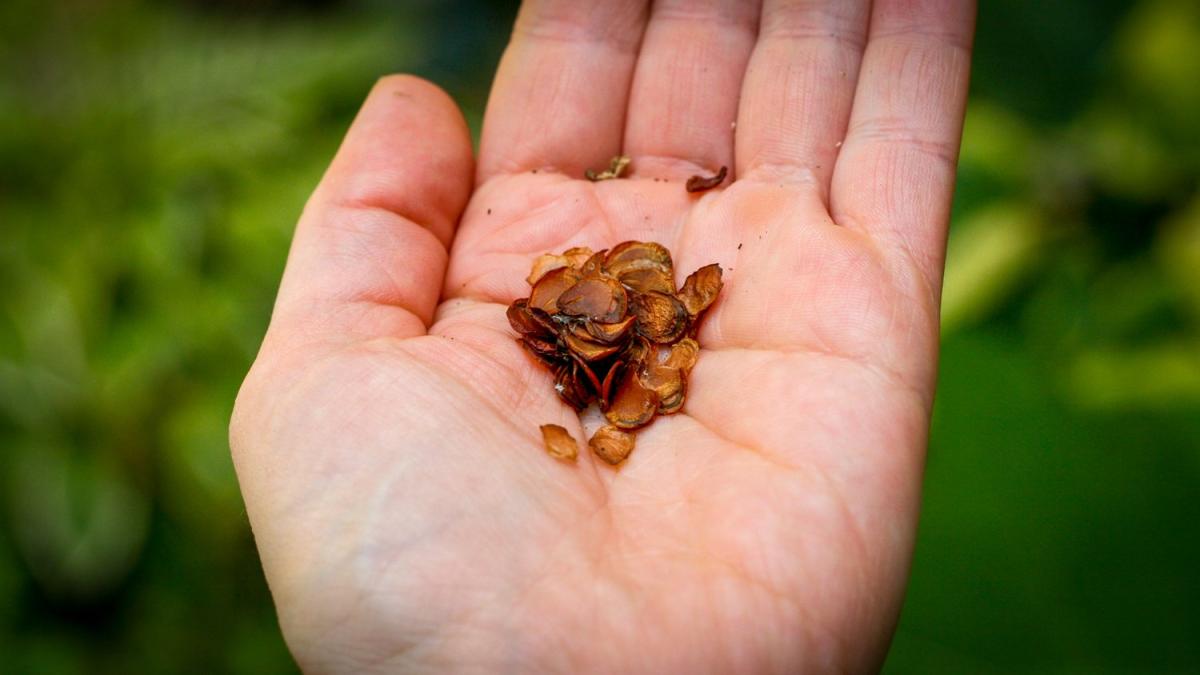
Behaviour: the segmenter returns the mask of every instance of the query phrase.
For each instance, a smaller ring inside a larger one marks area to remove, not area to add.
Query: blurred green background
[[[362,97],[379,73],[413,71],[443,83],[462,104],[476,132],[493,71],[516,7],[510,2],[180,2],[4,0],[0,19],[0,673],[293,672],[258,565],[228,454],[225,430],[233,396],[263,333],[294,221]],[[1200,71],[1200,4],[1192,0],[983,2],[945,289],[943,357],[923,516],[908,599],[886,671],[894,673],[1196,673],[1200,667]]]

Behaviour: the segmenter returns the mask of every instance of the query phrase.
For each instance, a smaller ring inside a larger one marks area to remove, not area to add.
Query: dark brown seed
[[[605,261],[605,269],[611,274],[618,276],[627,270],[654,267],[669,270],[673,270],[672,258],[668,250],[663,246],[655,242],[649,242],[627,241],[617,245],[607,254]]]
[[[559,311],[558,302],[561,295],[576,284],[580,278],[579,273],[574,269],[567,267],[561,267],[546,273],[533,287],[528,302],[528,306],[553,314]]]
[[[662,269],[651,267],[636,269],[629,269],[616,276],[624,286],[637,293],[645,293],[653,291],[669,294],[675,294],[675,289],[673,273]]]
[[[543,312],[528,307],[527,303],[528,299],[518,299],[506,311],[507,318],[513,329],[520,335],[539,338],[553,342],[555,332],[546,321],[553,321]]]
[[[605,262],[605,269],[633,291],[641,293],[652,291],[671,293],[675,291],[673,265],[670,254],[662,245],[652,242],[643,242],[629,241],[618,245],[609,252]]]
[[[644,363],[649,359],[653,358],[657,351],[655,347],[647,340],[639,335],[635,335],[620,357],[621,361],[636,369],[642,368]]]
[[[625,460],[631,452],[635,443],[635,438],[633,434],[627,433],[611,425],[606,425],[599,428],[589,441],[589,445],[595,455],[609,464],[615,466]]]
[[[572,363],[561,365],[556,372],[556,379],[554,389],[561,399],[578,412],[584,409],[593,398],[586,388],[578,379],[578,366]]]
[[[627,293],[618,281],[610,277],[596,275],[586,277],[564,291],[557,299],[558,311],[569,316],[582,317],[604,323],[614,323],[624,318],[628,307]]]
[[[633,305],[633,310],[637,318],[636,329],[639,334],[657,343],[669,343],[675,341],[687,330],[691,318],[683,303],[671,295],[654,291],[636,295]]]
[[[727,166],[722,166],[715,175],[707,177],[699,175],[694,175],[689,178],[686,183],[686,188],[687,192],[692,193],[702,192],[716,187],[724,181],[728,172]]]
[[[553,424],[540,425],[546,452],[553,457],[564,460],[575,461],[578,454],[578,445],[576,441],[564,427]]]
[[[680,290],[678,296],[689,314],[693,317],[697,317],[714,302],[722,287],[722,271],[719,265],[714,263],[700,268],[688,276]]]
[[[654,390],[643,386],[634,368],[627,368],[621,379],[605,416],[610,423],[622,429],[631,429],[643,426],[652,419],[658,407],[658,395]]]
[[[562,333],[563,340],[568,348],[586,361],[597,361],[616,354],[622,347],[618,344],[607,344],[593,340],[584,326],[577,326]]]
[[[576,365],[579,371],[575,378],[584,386],[590,387],[589,391],[597,395],[602,391],[602,387],[601,382],[587,361],[577,354],[573,352],[567,352]]]
[[[631,315],[622,320],[615,323],[604,323],[589,321],[584,324],[585,329],[592,338],[597,341],[610,344],[619,344],[627,337],[637,317]]]
[[[554,342],[529,336],[526,336],[520,339],[521,344],[535,355],[542,359],[551,361],[564,360],[564,356],[558,345]]]
[[[612,396],[614,384],[622,371],[624,365],[623,361],[617,360],[609,369],[602,382],[601,389],[599,393],[599,405],[602,412],[607,410],[609,406],[609,402]]]

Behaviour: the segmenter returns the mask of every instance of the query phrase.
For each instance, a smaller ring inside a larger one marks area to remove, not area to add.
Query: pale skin
[[[269,331],[238,399],[230,431],[236,467],[285,638],[306,672],[453,672],[744,673],[867,672],[880,668],[898,617],[912,551],[935,378],[942,261],[967,84],[975,8],[965,0],[694,1],[665,2],[542,0],[525,4],[496,76],[477,158],[458,107],[434,85],[406,75],[383,78],[372,91],[300,219]],[[616,471],[582,449],[577,464],[554,460],[543,452],[539,424],[559,423],[583,440],[579,420],[554,394],[552,376],[517,345],[504,317],[505,305],[529,292],[525,279],[534,256],[575,246],[602,249],[628,239],[660,241],[674,252],[678,277],[712,261],[726,269],[724,291],[704,321],[685,408],[641,430],[633,456]],[[627,178],[597,183],[581,180],[586,167],[601,169],[619,152],[633,158]],[[700,196],[685,193],[683,181],[724,165],[732,171],[723,187]]]

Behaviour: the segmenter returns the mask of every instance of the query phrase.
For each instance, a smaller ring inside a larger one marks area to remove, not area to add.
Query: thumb
[[[425,333],[436,306],[456,225],[472,189],[473,159],[469,130],[458,107],[448,95],[433,84],[413,76],[395,75],[382,78],[369,94],[328,171],[307,204],[296,229],[266,343],[345,342],[384,336],[409,337]]]

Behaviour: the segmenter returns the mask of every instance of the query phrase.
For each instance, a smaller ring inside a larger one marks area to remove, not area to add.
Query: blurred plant
[[[1200,160],[1200,6],[1185,0],[1157,0],[1139,5],[1124,22],[1113,49],[1114,74],[1075,116],[1062,125],[1039,125],[1016,116],[997,104],[974,98],[968,111],[960,167],[962,184],[949,245],[943,309],[943,331],[947,335],[1015,310],[1043,356],[1061,363],[1057,371],[1066,395],[1084,407],[1154,407],[1166,404],[1200,403],[1200,316],[1195,307],[1200,282],[1200,223],[1197,191]],[[1063,295],[1077,292],[1082,295],[1069,301]]]
[[[273,622],[229,458],[226,428],[234,394],[262,336],[293,223],[373,77],[413,61],[420,33],[399,23],[397,13],[251,16],[224,15],[140,2],[50,4],[19,1],[0,10],[4,77],[0,86],[0,437],[4,535],[0,544],[0,647],[7,669],[128,672],[131,665],[157,673],[186,670],[262,672],[291,668]]]

